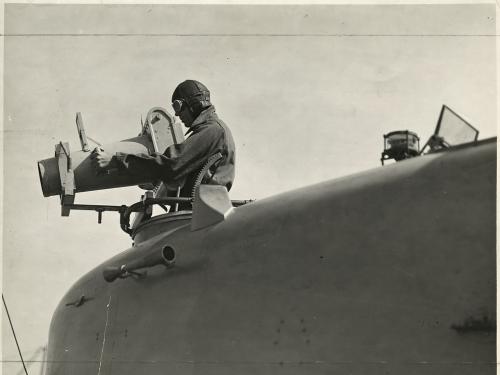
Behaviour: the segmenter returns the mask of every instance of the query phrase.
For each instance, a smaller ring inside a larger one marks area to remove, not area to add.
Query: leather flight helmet
[[[211,106],[210,97],[210,93],[207,87],[200,82],[195,80],[186,80],[177,86],[172,95],[172,103],[177,100],[185,102],[188,106],[193,114],[197,115],[204,109]]]

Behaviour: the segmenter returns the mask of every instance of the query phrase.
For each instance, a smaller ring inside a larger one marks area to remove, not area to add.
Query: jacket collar
[[[213,118],[213,117],[217,118],[217,114],[215,112],[215,108],[212,104],[211,106],[202,111],[195,119],[190,127],[186,133],[186,135],[187,135],[193,131],[201,124],[205,123],[209,118]]]

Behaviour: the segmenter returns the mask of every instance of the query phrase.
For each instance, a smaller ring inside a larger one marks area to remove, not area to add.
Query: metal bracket
[[[86,302],[93,299],[93,298],[86,297],[85,295],[81,295],[81,297],[75,301],[71,302],[65,304],[65,306],[72,306],[79,307],[83,305]]]
[[[144,279],[147,275],[147,271],[142,271],[142,272],[126,270],[118,277],[124,279],[130,277],[131,277],[137,280],[142,279]]]
[[[174,116],[170,115],[164,108],[158,107],[153,107],[148,111],[144,125],[143,132],[149,132],[153,143],[156,143],[154,147],[156,152],[163,152],[169,144],[178,144],[184,141],[184,137],[182,131],[182,129],[176,121]],[[167,140],[171,140],[171,142],[167,142]]]
[[[87,138],[84,127],[82,117],[80,112],[77,112],[76,117],[76,123],[79,137],[82,148],[82,150],[86,152],[90,151],[88,144]]]
[[[225,186],[215,185],[200,185],[196,190],[196,195],[193,202],[193,212],[191,224],[191,231],[198,230],[218,223],[225,220],[234,210],[233,205],[229,197],[228,192]]]
[[[69,216],[70,210],[68,206],[74,204],[75,194],[75,182],[74,175],[71,164],[71,159],[69,147],[69,143],[60,143],[56,145],[55,154],[58,164],[61,187],[61,216]]]

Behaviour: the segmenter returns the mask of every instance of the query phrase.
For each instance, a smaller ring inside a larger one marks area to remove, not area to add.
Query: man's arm
[[[213,124],[193,134],[182,143],[180,144],[169,146],[163,154],[156,153],[150,156],[142,154],[137,155],[131,154],[118,153],[111,158],[106,158],[101,155],[97,160],[98,168],[109,168],[118,167],[119,169],[135,175],[144,175],[153,179],[160,179],[164,181],[173,181],[178,180],[195,171],[199,170],[210,156],[221,150],[220,145],[224,135],[223,130],[220,126]]]

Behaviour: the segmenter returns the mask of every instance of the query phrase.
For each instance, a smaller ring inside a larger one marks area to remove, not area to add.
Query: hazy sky
[[[43,198],[35,162],[53,155],[55,143],[68,140],[73,150],[80,148],[74,121],[76,111],[82,112],[87,134],[105,144],[137,135],[142,117],[151,107],[162,106],[170,110],[170,96],[176,85],[185,79],[197,79],[209,87],[218,115],[231,127],[237,148],[237,176],[230,195],[234,199],[259,198],[379,166],[384,134],[393,130],[414,130],[422,137],[422,144],[432,134],[442,103],[467,117],[480,131],[480,138],[495,136],[497,122],[495,5],[258,5],[152,5],[5,5],[4,74],[4,131],[3,288],[25,358],[41,360],[39,348],[46,344],[51,315],[64,293],[82,274],[131,244],[119,227],[117,214],[105,212],[103,224],[97,225],[94,212],[72,212],[70,218],[61,218],[58,197]],[[77,203],[128,204],[137,201],[141,193],[137,187],[77,195]],[[19,360],[10,331],[3,317],[3,360]],[[22,368],[17,362],[4,364],[4,374],[21,374]],[[33,373],[38,373],[37,364],[30,364]]]

